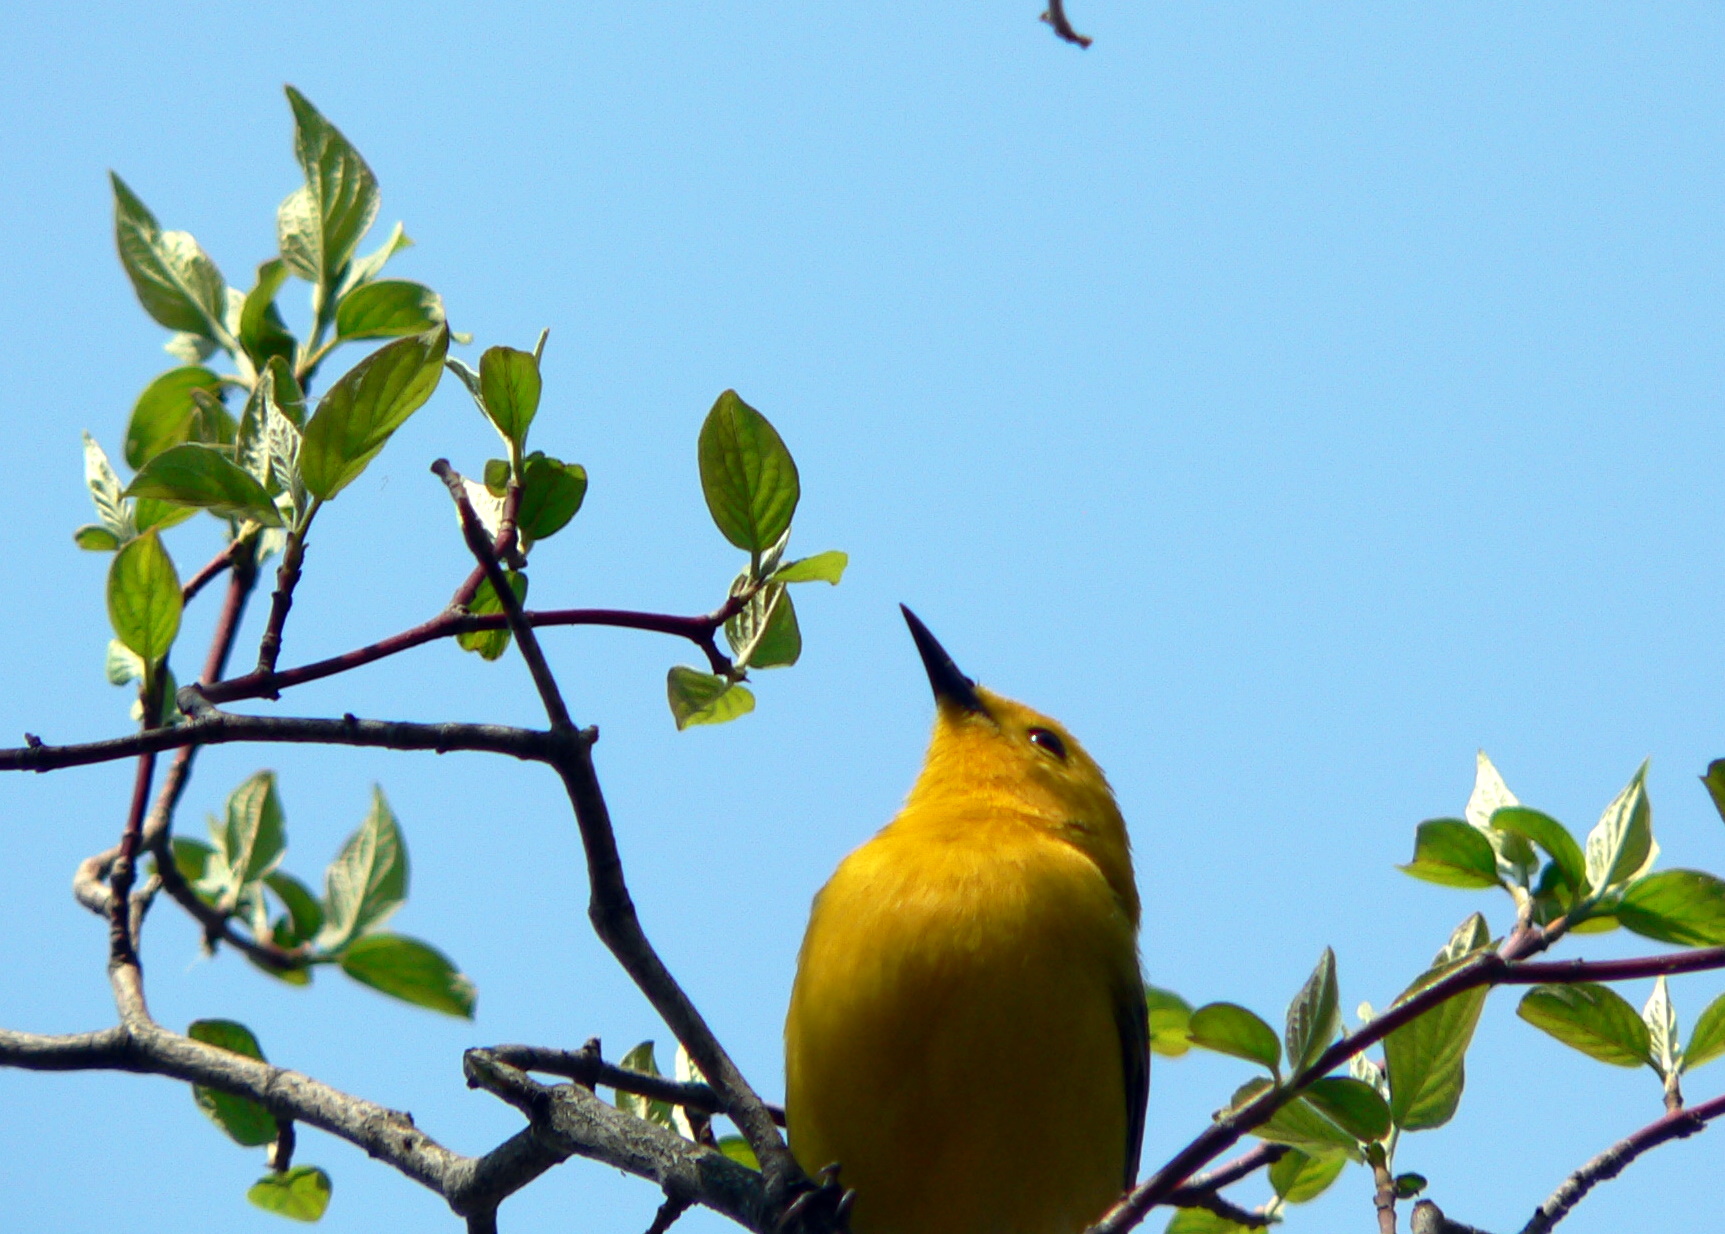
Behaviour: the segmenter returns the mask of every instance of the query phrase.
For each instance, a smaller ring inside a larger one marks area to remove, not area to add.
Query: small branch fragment
[[[665,1234],[682,1214],[692,1206],[690,1200],[668,1195],[656,1212],[645,1234]]]
[[[1051,26],[1060,38],[1081,48],[1088,48],[1092,43],[1092,39],[1076,31],[1071,25],[1065,13],[1063,0],[1048,0],[1048,9],[1041,15],[1040,19]]]
[[[1420,1200],[1415,1206],[1410,1215],[1409,1225],[1411,1234],[1489,1234],[1480,1228],[1454,1221],[1446,1217],[1438,1206],[1430,1200]]]

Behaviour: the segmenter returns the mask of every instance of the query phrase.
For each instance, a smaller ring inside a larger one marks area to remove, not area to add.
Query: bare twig
[[[322,502],[314,499],[300,522],[287,536],[281,563],[277,572],[277,585],[272,597],[271,610],[260,643],[256,673],[262,677],[273,673],[280,653],[284,626],[292,606],[293,594],[301,576],[307,536],[311,523]]]
[[[1568,1177],[1539,1208],[1520,1234],[1547,1234],[1596,1185],[1614,1177],[1643,1153],[1671,1140],[1688,1137],[1704,1130],[1709,1121],[1725,1113],[1725,1096],[1687,1108],[1672,1111],[1621,1140],[1583,1165]]]
[[[568,1078],[590,1089],[602,1085],[676,1105],[708,1115],[722,1113],[722,1105],[711,1087],[703,1083],[684,1082],[631,1070],[605,1062],[595,1049],[572,1051],[515,1044],[494,1046],[481,1053],[524,1072],[538,1072]],[[783,1109],[769,1103],[766,1108],[777,1125],[784,1125]]]
[[[1397,1234],[1396,1195],[1395,1182],[1379,1144],[1373,1145],[1371,1159],[1374,1183],[1373,1201],[1377,1219],[1379,1234]]]
[[[589,917],[597,934],[686,1049],[721,1100],[723,1113],[736,1123],[760,1161],[770,1202],[776,1205],[790,1201],[792,1191],[806,1181],[764,1105],[647,939],[628,890],[608,811],[590,756],[596,730],[576,732],[532,626],[528,624],[456,473],[443,459],[432,468],[444,481],[459,511],[466,543],[495,589],[519,650],[528,665],[552,725],[553,754],[550,761],[563,780],[575,814],[587,863],[590,890]]]
[[[1077,32],[1071,25],[1065,13],[1063,0],[1047,0],[1048,6],[1046,10],[1041,16],[1041,20],[1050,25],[1060,38],[1082,48],[1088,48],[1092,43],[1092,39]]]

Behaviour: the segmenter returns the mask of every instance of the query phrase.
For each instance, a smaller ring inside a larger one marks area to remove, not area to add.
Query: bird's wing
[[[1121,1051],[1127,1131],[1123,1186],[1129,1190],[1136,1182],[1143,1137],[1149,1088],[1149,1037],[1146,1001],[1142,981],[1134,981],[1129,992],[1124,992],[1115,1006]]]

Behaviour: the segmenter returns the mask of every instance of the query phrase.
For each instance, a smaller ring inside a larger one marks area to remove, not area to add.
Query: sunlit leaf
[[[197,1106],[231,1138],[243,1146],[254,1147],[272,1143],[279,1134],[275,1118],[263,1105],[252,1099],[202,1085],[193,1085],[193,1095]],[[193,1039],[252,1059],[265,1060],[254,1034],[245,1025],[230,1020],[210,1019],[196,1021],[187,1029],[187,1035]]]
[[[419,940],[389,933],[368,933],[348,944],[340,953],[340,964],[345,974],[381,992],[410,1003],[463,1018],[472,1019],[477,996],[473,984],[444,953]]]
[[[1610,988],[1588,982],[1570,985],[1543,985],[1534,987],[1522,998],[1517,1015],[1560,1041],[1601,1062],[1627,1067],[1652,1064],[1651,1044],[1646,1024],[1632,1006]]]
[[[332,1185],[329,1176],[320,1167],[302,1165],[293,1167],[284,1172],[268,1174],[258,1180],[247,1192],[248,1200],[261,1209],[302,1222],[317,1222],[324,1214],[331,1199]]]
[[[699,468],[704,496],[715,525],[732,544],[750,553],[762,553],[777,541],[789,526],[800,497],[800,485],[794,461],[775,429],[760,413],[742,401],[733,390],[722,392],[703,424],[698,443]]]

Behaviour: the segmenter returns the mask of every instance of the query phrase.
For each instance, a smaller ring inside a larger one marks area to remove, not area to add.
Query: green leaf
[[[1327,1190],[1347,1164],[1348,1155],[1341,1151],[1324,1152],[1314,1155],[1293,1149],[1271,1165],[1268,1172],[1269,1180],[1277,1195],[1283,1202],[1291,1204],[1308,1202]]]
[[[1307,1152],[1320,1154],[1338,1149],[1358,1151],[1358,1141],[1354,1133],[1341,1126],[1304,1097],[1296,1097],[1284,1105],[1268,1120],[1251,1133],[1270,1142],[1287,1144]],[[1236,1092],[1231,1108],[1238,1108],[1252,1086],[1248,1085]],[[1267,1081],[1256,1081],[1258,1085],[1269,1086]]]
[[[482,475],[483,483],[490,494],[498,499],[505,496],[512,473],[511,465],[507,460],[493,458],[486,461]]]
[[[542,385],[538,363],[532,353],[495,345],[483,353],[480,364],[480,383],[482,403],[487,415],[500,433],[518,449],[523,447],[540,400]]]
[[[172,447],[147,461],[125,492],[125,496],[153,498],[184,506],[207,509],[216,514],[248,520],[270,528],[282,525],[273,500],[260,482],[214,447],[188,443]]]
[[[1614,911],[1621,924],[1633,932],[1660,941],[1687,946],[1714,946],[1725,944],[1725,881],[1703,871],[1677,869],[1658,871],[1635,880],[1628,886]]]
[[[137,535],[132,503],[122,498],[122,487],[104,451],[89,433],[85,432],[83,437],[85,481],[102,527],[121,545]]]
[[[284,360],[273,358],[266,369],[270,381],[269,392],[272,406],[296,428],[303,430],[306,418],[305,397],[302,388],[294,375],[291,364]]]
[[[1395,1177],[1393,1183],[1398,1200],[1412,1198],[1424,1191],[1428,1184],[1425,1176],[1412,1172],[1406,1172]]]
[[[1652,1064],[1651,1045],[1646,1025],[1632,1006],[1608,987],[1588,982],[1571,985],[1541,985],[1533,988],[1522,998],[1517,1015],[1564,1043],[1601,1062],[1626,1067]]]
[[[1352,1077],[1332,1076],[1316,1081],[1306,1089],[1303,1098],[1361,1143],[1368,1143],[1381,1139],[1388,1134],[1391,1126],[1391,1115],[1388,1105],[1370,1084]]]
[[[758,1159],[745,1138],[739,1135],[732,1134],[719,1137],[717,1141],[717,1148],[726,1157],[750,1169],[759,1171],[760,1167]]]
[[[289,946],[308,941],[318,935],[324,920],[324,913],[316,897],[306,885],[287,873],[278,869],[268,874],[264,881],[279,898],[289,914],[290,938],[286,940],[279,937],[275,940],[280,945]]]
[[[127,425],[124,454],[127,464],[136,471],[162,451],[189,440],[198,408],[192,398],[192,390],[201,390],[211,397],[220,399],[223,386],[216,372],[202,366],[188,365],[168,370],[154,379],[136,400]]]
[[[240,784],[227,798],[224,826],[219,838],[219,848],[240,885],[261,880],[278,866],[286,850],[285,820],[277,793],[274,773],[265,769],[256,773]]]
[[[836,550],[831,550],[785,564],[773,572],[770,581],[783,584],[816,581],[825,581],[833,585],[838,585],[848,564],[848,553]]]
[[[361,285],[343,297],[338,306],[335,323],[338,337],[350,341],[378,338],[393,338],[426,332],[445,322],[445,308],[441,297],[430,288],[415,282],[396,280],[384,280]]]
[[[511,633],[506,629],[482,630],[459,634],[457,638],[458,645],[465,650],[477,652],[483,660],[494,661],[501,657],[510,645]],[[467,608],[470,613],[483,615],[503,612],[503,607],[489,579],[482,580]],[[525,574],[513,571],[505,571],[510,585],[518,601],[524,602],[528,591],[528,579]]]
[[[182,878],[189,884],[196,884],[205,877],[206,870],[215,851],[211,846],[193,838],[175,834],[171,840],[171,849],[175,867]]]
[[[358,243],[375,219],[380,199],[374,174],[354,147],[291,85],[285,88],[295,119],[295,154],[307,181],[278,209],[278,238],[283,259],[296,274],[334,290]]]
[[[275,1117],[258,1101],[202,1085],[193,1085],[193,1096],[198,1107],[228,1135],[242,1146],[255,1147],[271,1143],[278,1137]],[[212,1019],[192,1022],[186,1034],[195,1040],[263,1062],[264,1056],[255,1037],[245,1025],[230,1020]]]
[[[1326,948],[1311,976],[1289,1007],[1286,1020],[1285,1045],[1291,1074],[1297,1075],[1317,1059],[1341,1031],[1341,1024],[1333,949]]]
[[[1683,1055],[1684,1070],[1692,1070],[1725,1054],[1725,995],[1721,995],[1710,1003],[1696,1020],[1688,1046]]]
[[[87,524],[76,529],[73,536],[75,544],[81,549],[88,551],[115,551],[120,545],[118,538],[105,527]]]
[[[616,1108],[624,1112],[668,1128],[675,1129],[674,1108],[670,1103],[651,1099],[617,1089],[614,1094]],[[662,1076],[654,1055],[654,1042],[644,1041],[628,1051],[618,1064],[623,1069],[655,1077]]]
[[[1281,1057],[1281,1048],[1274,1031],[1265,1021],[1243,1006],[1226,1002],[1215,1002],[1201,1007],[1191,1013],[1188,1023],[1188,1033],[1192,1045],[1260,1064],[1277,1074]]]
[[[1710,762],[1707,771],[1701,778],[1718,813],[1725,819],[1725,758]]]
[[[355,936],[382,924],[406,901],[409,883],[408,855],[398,823],[380,787],[374,786],[372,805],[362,824],[346,841],[340,853],[326,870],[325,924],[318,938],[320,948],[334,952]]]
[[[268,1174],[258,1180],[247,1192],[248,1200],[261,1209],[303,1222],[316,1222],[325,1214],[331,1197],[332,1185],[329,1176],[321,1168],[301,1165],[283,1172]]]
[[[1172,991],[1146,984],[1145,993],[1151,1050],[1156,1054],[1169,1057],[1178,1057],[1188,1052],[1192,1044],[1188,1034],[1189,1025],[1193,1010],[1185,1000]]]
[[[346,277],[342,280],[339,295],[344,297],[354,289],[374,279],[396,253],[413,246],[414,241],[406,235],[402,225],[399,221],[394,225],[388,238],[368,255],[354,259],[351,263]]]
[[[678,730],[695,725],[724,723],[754,710],[753,694],[744,687],[725,678],[684,666],[676,666],[669,670],[667,681],[667,696]]]
[[[1482,988],[1458,994],[1390,1033],[1384,1040],[1385,1062],[1390,1088],[1390,1110],[1393,1123],[1405,1130],[1423,1130],[1445,1125],[1454,1115],[1465,1087],[1465,1057],[1489,991]],[[1434,960],[1432,969],[1420,977],[1396,1000],[1401,1004],[1447,974],[1458,961],[1490,945],[1489,931],[1482,915],[1476,913],[1463,922]]]
[[[1660,975],[1656,980],[1654,989],[1642,1011],[1642,1019],[1648,1030],[1651,1060],[1654,1069],[1663,1079],[1681,1069],[1682,1054],[1675,1010],[1670,1001],[1666,976]]]
[[[324,396],[305,428],[299,459],[305,486],[312,495],[327,501],[336,495],[361,473],[406,419],[429,399],[439,381],[449,340],[447,325],[431,333],[404,338],[380,348],[339,379]]]
[[[1629,783],[1611,803],[1587,838],[1585,849],[1586,876],[1594,891],[1603,891],[1627,881],[1641,871],[1654,854],[1651,825],[1651,809],[1645,791],[1647,764],[1645,760]]]
[[[582,506],[588,485],[587,473],[581,464],[568,464],[539,452],[535,452],[524,461],[524,486],[517,521],[518,530],[527,546],[551,536],[566,526]]]
[[[258,266],[254,286],[246,295],[242,305],[236,333],[240,343],[256,369],[261,371],[273,357],[291,363],[296,347],[296,340],[286,326],[275,303],[275,296],[290,275],[285,263],[279,259],[269,259]]]
[[[1257,1234],[1252,1228],[1200,1208],[1178,1208],[1166,1228],[1165,1234]]]
[[[1483,888],[1500,885],[1496,855],[1484,833],[1469,823],[1454,819],[1438,819],[1421,823],[1416,830],[1416,847],[1413,862],[1398,868],[1417,878],[1442,885],[1469,888]]]
[[[777,432],[761,414],[741,400],[732,389],[721,394],[701,427],[698,444],[698,461],[704,497],[716,526],[732,545],[756,555],[772,546],[789,526],[800,497],[800,485],[794,461]]]
[[[802,640],[790,594],[782,584],[768,584],[750,598],[744,608],[725,622],[725,634],[739,668],[768,668],[793,665],[800,656]]]
[[[1520,806],[1499,808],[1491,817],[1491,826],[1496,830],[1516,834],[1536,844],[1547,853],[1572,891],[1584,893],[1588,890],[1584,856],[1580,847],[1567,829],[1558,821],[1539,811]]]
[[[119,256],[143,308],[155,321],[167,328],[218,341],[225,334],[222,324],[226,309],[226,284],[215,264],[187,232],[162,232],[153,214],[116,174],[111,173],[115,210],[115,235]]]
[[[368,933],[347,945],[340,955],[341,968],[352,978],[386,994],[413,1004],[471,1020],[477,999],[474,985],[442,952],[419,940],[387,933]]]
[[[107,605],[111,624],[119,640],[148,664],[155,664],[165,657],[178,633],[182,608],[181,585],[172,561],[153,530],[126,543],[115,555],[109,571],[107,586]]]

